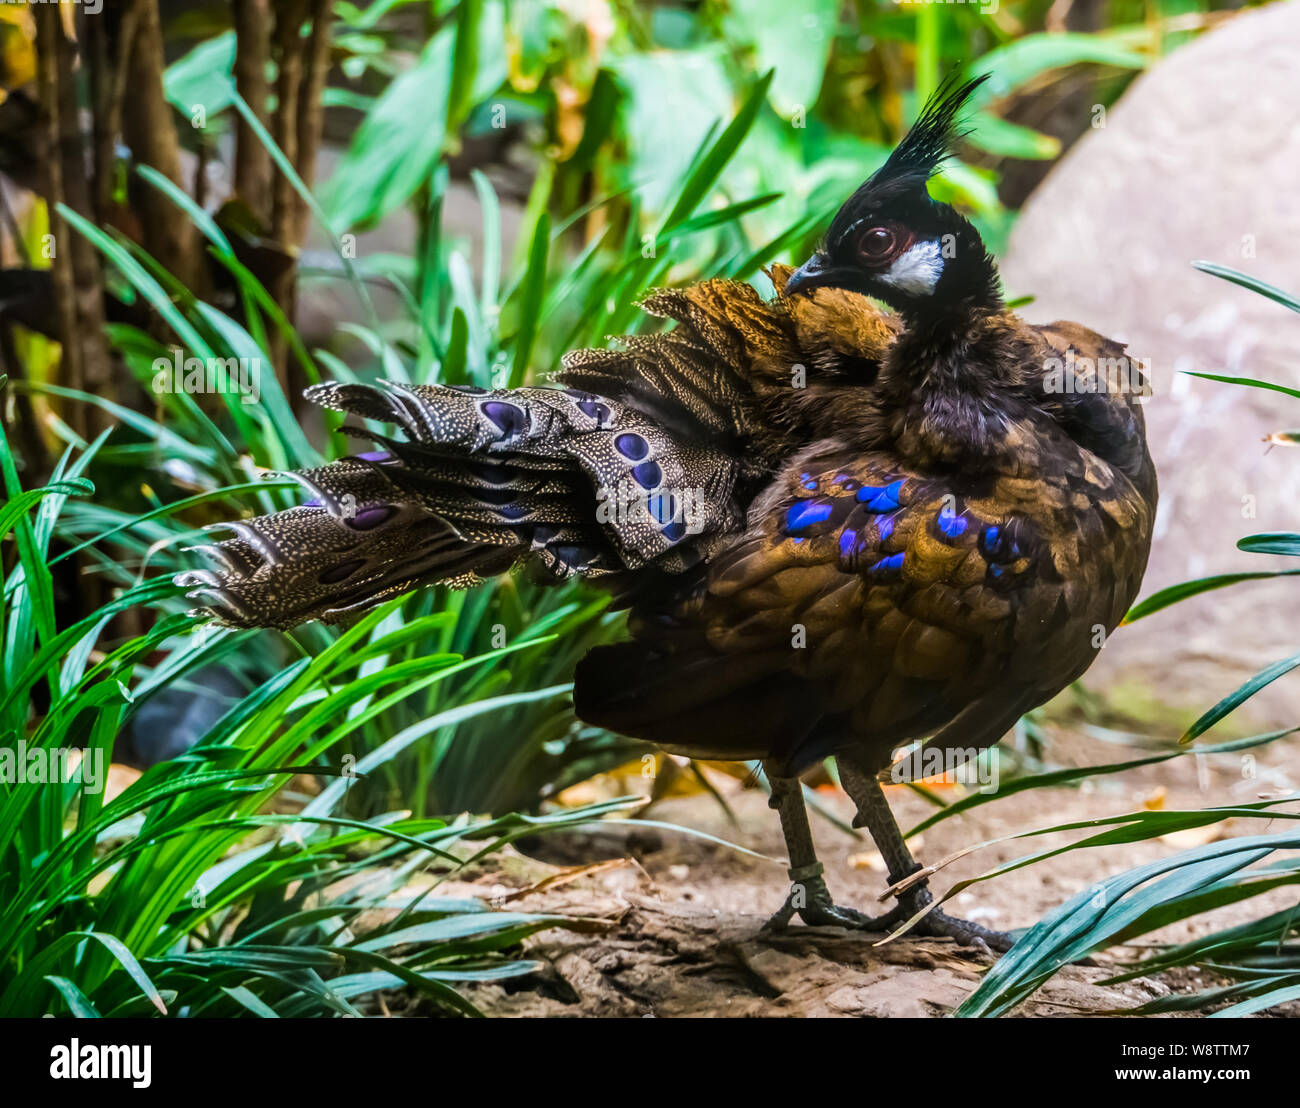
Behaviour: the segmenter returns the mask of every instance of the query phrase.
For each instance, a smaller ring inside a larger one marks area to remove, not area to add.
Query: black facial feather
[[[951,155],[963,134],[958,122],[963,107],[986,79],[986,75],[962,82],[950,76],[927,101],[917,121],[883,165],[854,192],[835,215],[821,249],[796,271],[785,288],[788,296],[825,286],[864,294],[890,304],[917,334],[928,333],[934,324],[954,335],[971,313],[997,313],[1003,306],[996,266],[972,223],[950,205],[932,199],[926,184]]]

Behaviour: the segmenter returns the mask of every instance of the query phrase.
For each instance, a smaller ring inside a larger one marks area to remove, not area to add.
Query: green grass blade
[[[1233,269],[1207,261],[1197,261],[1192,263],[1196,269],[1238,285],[1260,294],[1295,312],[1300,312],[1300,299],[1272,285]]]

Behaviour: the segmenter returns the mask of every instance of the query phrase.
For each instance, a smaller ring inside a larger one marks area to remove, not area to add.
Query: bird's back
[[[672,597],[634,610],[632,643],[598,649],[578,668],[578,712],[598,723],[657,742],[676,752],[720,758],[770,758],[798,770],[850,743],[881,768],[899,744],[935,733],[931,746],[969,753],[997,741],[1023,712],[1049,698],[1086,670],[1135,597],[1145,568],[1155,507],[1155,475],[1146,449],[1138,394],[1096,390],[1087,380],[1056,380],[1052,354],[1076,353],[1067,372],[1081,371],[1090,355],[1122,356],[1122,348],[1073,323],[1034,329],[1009,316],[989,342],[1014,342],[1021,363],[1043,370],[989,402],[978,454],[936,455],[923,432],[925,413],[882,403],[863,412],[863,390],[843,383],[827,391],[826,437],[793,454],[749,506],[747,527],[714,556],[696,579]],[[973,431],[937,425],[943,448]]]

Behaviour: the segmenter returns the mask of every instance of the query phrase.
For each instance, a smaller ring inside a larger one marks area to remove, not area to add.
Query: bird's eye
[[[878,226],[867,229],[861,236],[858,244],[860,253],[868,260],[879,260],[888,257],[895,247],[896,235],[889,227]]]

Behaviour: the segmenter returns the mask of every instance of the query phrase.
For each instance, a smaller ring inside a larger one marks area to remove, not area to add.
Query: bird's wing
[[[1038,403],[1074,441],[1123,471],[1154,500],[1156,494],[1154,469],[1147,451],[1142,403],[1153,393],[1146,360],[1130,354],[1124,345],[1075,322],[1059,321],[1027,328],[1038,336],[1045,348]]]
[[[764,389],[783,405],[790,393],[790,367],[824,349],[835,293],[825,289],[817,302],[764,301],[751,286],[717,280],[649,295],[646,311],[678,322],[667,334],[626,337],[616,349],[572,353],[559,377],[566,388],[486,389],[429,385],[331,383],[312,387],[307,396],[324,407],[397,428],[398,435],[357,427],[379,450],[293,476],[308,490],[310,502],[290,510],[228,524],[235,537],[203,548],[215,567],[182,576],[193,598],[229,624],[288,627],[308,619],[348,620],[358,611],[421,584],[472,585],[526,558],[554,576],[598,576],[626,601],[705,560],[743,528],[744,506],[766,477],[771,462],[750,438],[764,418]],[[857,315],[837,332],[840,345],[893,334],[867,300],[857,296]]]
[[[1142,530],[1141,499],[1078,451],[1067,451],[1032,478],[1005,476],[970,482],[910,473],[886,456],[831,450],[798,459],[751,514],[749,531],[712,562],[695,592],[672,612],[644,612],[632,627],[638,643],[595,654],[578,676],[579,709],[599,722],[690,752],[694,743],[716,756],[726,747],[742,758],[773,750],[794,765],[809,763],[854,736],[885,765],[891,747],[965,719],[965,734],[940,738],[978,748],[996,741],[1024,709],[1082,673],[1124,612],[1142,568],[1117,563],[1103,553],[1125,529]]]
[[[308,397],[327,408],[398,428],[400,435],[352,427],[381,449],[293,475],[311,496],[308,503],[276,513],[224,524],[235,536],[204,548],[215,568],[186,574],[180,580],[209,611],[231,625],[290,627],[311,618],[338,621],[421,584],[473,585],[527,557],[555,577],[620,575],[650,567],[672,576],[700,562],[744,521],[735,493],[737,460],[721,448],[670,434],[651,417],[620,402],[570,390],[532,388],[491,390],[381,382],[375,385],[332,383],[308,389]]]

